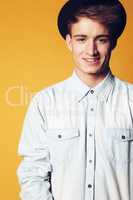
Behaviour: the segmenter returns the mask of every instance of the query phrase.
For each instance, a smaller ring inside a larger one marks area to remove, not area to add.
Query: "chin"
[[[91,66],[88,70],[87,68],[83,70],[85,73],[92,74],[96,74],[100,72],[101,71],[102,71],[101,67],[93,67]]]
[[[99,74],[101,71],[102,73],[103,68],[101,63],[97,65],[90,65],[92,66],[81,64],[76,65],[78,66],[77,69],[79,72],[90,75]]]

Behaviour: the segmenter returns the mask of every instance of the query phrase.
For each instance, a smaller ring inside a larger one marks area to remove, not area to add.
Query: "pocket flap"
[[[79,135],[79,130],[74,128],[72,129],[68,129],[70,128],[66,129],[49,129],[46,131],[47,137],[49,137],[53,139],[60,140],[70,139],[76,137],[80,136]]]
[[[107,132],[116,139],[123,141],[129,141],[133,140],[133,129],[129,129],[119,128],[107,128]]]

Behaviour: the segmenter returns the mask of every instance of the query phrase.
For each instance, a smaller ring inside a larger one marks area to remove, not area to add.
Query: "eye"
[[[83,42],[85,41],[85,38],[77,38],[76,41]]]
[[[98,41],[99,42],[103,44],[109,42],[109,39],[107,38],[99,38]]]

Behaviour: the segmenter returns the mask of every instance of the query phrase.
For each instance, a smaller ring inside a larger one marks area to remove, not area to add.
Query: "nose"
[[[89,40],[86,44],[86,54],[90,55],[88,56],[93,56],[97,55],[98,51],[97,46],[94,40]]]

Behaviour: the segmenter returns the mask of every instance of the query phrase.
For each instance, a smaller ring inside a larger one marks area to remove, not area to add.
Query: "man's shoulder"
[[[126,92],[129,97],[129,99],[133,101],[133,83],[123,80],[115,76],[116,84],[119,89],[125,92]]]
[[[68,78],[67,78],[63,80],[53,84],[49,86],[44,88],[37,92],[36,93],[34,96],[34,99],[38,99],[42,98],[49,97],[52,95],[52,96],[63,92],[68,89],[68,85],[70,78],[69,76]]]
[[[118,84],[119,85],[123,87],[127,87],[130,91],[133,91],[133,83],[129,82],[125,80],[121,80],[123,79],[117,77],[116,75],[115,77],[116,81]]]

